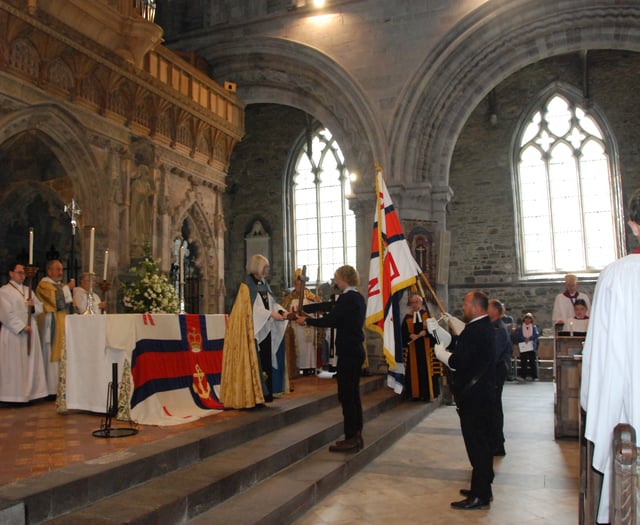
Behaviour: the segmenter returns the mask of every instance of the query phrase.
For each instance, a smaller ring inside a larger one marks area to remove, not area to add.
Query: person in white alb
[[[90,285],[90,274],[87,272],[82,274],[79,286],[74,287],[72,292],[74,309],[75,313],[83,314],[87,311],[88,305],[88,297]],[[102,309],[106,308],[106,302],[100,300],[100,297],[96,294],[94,289],[92,294],[93,302],[91,311],[95,314],[100,314]],[[94,276],[94,288],[96,285],[96,281]]]
[[[42,304],[34,294],[29,295],[28,287],[24,286],[25,270],[23,264],[13,264],[9,271],[10,282],[0,288],[0,321],[2,325],[0,332],[0,402],[23,403],[46,397],[48,392],[39,335],[35,318],[43,312]],[[32,309],[31,323],[28,322],[29,309]]]
[[[598,523],[610,523],[614,515],[610,510],[610,491],[613,466],[612,447],[613,429],[619,422],[633,425],[637,433],[640,429],[640,357],[638,338],[638,329],[640,317],[640,246],[632,253],[608,265],[601,273],[597,282],[583,354],[580,402],[586,413],[584,437],[594,444],[592,466],[604,475],[597,519]],[[640,189],[632,195],[629,205],[630,218],[628,225],[636,239],[640,242]]]
[[[587,304],[587,314],[591,304],[588,295],[578,291],[578,276],[568,273],[565,277],[565,291],[557,295],[554,302],[552,316],[552,320],[555,325],[565,325],[574,315],[574,304],[577,299],[581,299]],[[567,326],[564,326],[563,331],[568,330]]]

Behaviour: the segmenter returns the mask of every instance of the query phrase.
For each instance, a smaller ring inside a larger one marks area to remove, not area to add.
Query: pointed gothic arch
[[[368,188],[373,180],[375,163],[385,166],[388,162],[384,131],[375,111],[358,82],[330,57],[308,46],[292,41],[267,37],[253,37],[230,42],[217,43],[213,46],[200,48],[196,51],[211,64],[217,81],[232,79],[237,82],[238,94],[247,104],[258,103],[272,103],[290,106],[308,113],[333,132],[342,146],[350,171],[360,173]]]
[[[549,0],[530,2],[525,0],[501,5],[497,2],[487,2],[459,22],[414,73],[398,98],[399,104],[393,116],[391,154],[393,172],[404,173],[414,181],[432,181],[432,196],[438,219],[445,225],[444,207],[447,201],[449,169],[457,137],[472,111],[492,88],[523,67],[551,56],[590,49],[623,49],[640,52],[640,7],[629,5],[605,5],[596,1],[571,0],[559,3]],[[441,201],[437,207],[434,201]]]
[[[72,184],[77,202],[94,202],[93,196],[107,190],[100,183],[98,164],[86,141],[86,130],[71,113],[54,104],[44,104],[31,106],[11,113],[0,119],[0,147],[14,137],[24,132],[34,132],[42,143],[53,152]],[[89,224],[96,221],[100,215],[95,208],[83,211],[84,221]],[[96,203],[96,208],[107,205],[106,202]]]

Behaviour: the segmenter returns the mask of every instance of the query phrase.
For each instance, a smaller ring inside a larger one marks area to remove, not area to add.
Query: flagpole
[[[379,178],[383,178],[383,173],[381,168],[377,165],[376,188],[377,221],[378,226],[377,231],[378,237],[379,275],[383,276],[384,260],[384,250],[382,242],[382,218],[384,214],[383,204],[380,199]],[[381,278],[379,284],[381,297],[385,298],[383,291],[384,280]],[[384,318],[384,304],[383,306],[383,320]]]

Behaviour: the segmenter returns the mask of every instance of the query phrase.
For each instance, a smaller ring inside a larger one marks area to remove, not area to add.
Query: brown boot
[[[329,447],[329,451],[334,452],[355,452],[359,451],[362,447],[357,437],[354,437],[340,441],[339,441]]]

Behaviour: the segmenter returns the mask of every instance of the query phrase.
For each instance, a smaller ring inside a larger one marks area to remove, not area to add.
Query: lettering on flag
[[[401,326],[398,298],[399,293],[415,283],[418,275],[421,271],[412,255],[404,234],[397,212],[394,207],[380,169],[378,169],[376,180],[376,190],[377,200],[373,231],[367,300],[366,326],[381,335],[383,342],[383,351],[390,369],[390,375],[397,377],[400,384],[404,375],[402,355]],[[396,390],[401,389],[402,385],[396,385]]]

